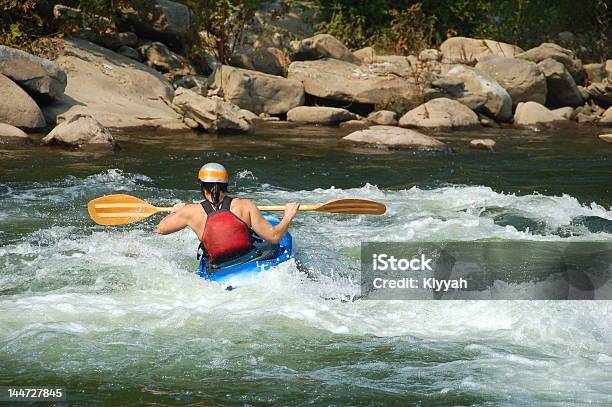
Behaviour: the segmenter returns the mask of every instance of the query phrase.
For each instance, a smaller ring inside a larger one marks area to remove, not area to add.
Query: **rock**
[[[242,110],[237,106],[220,98],[215,96],[208,98],[200,95],[188,89],[180,88],[176,90],[176,94],[172,104],[183,116],[196,122],[207,132],[214,132],[226,130],[236,130],[245,132],[251,130],[251,123]]]
[[[463,97],[465,92],[465,85],[462,79],[457,78],[455,77],[445,76],[433,80],[425,91],[425,96],[427,100],[444,97],[453,99]]]
[[[331,107],[317,106],[299,106],[292,109],[287,112],[287,120],[293,122],[317,124],[327,124],[325,125],[337,124],[344,121],[356,119],[359,117],[345,109]]]
[[[520,48],[510,44],[484,39],[478,39],[463,37],[452,37],[443,42],[440,46],[440,50],[442,54],[442,61],[445,63],[459,63],[468,65],[472,65],[481,60],[484,56],[491,55],[496,55],[511,58],[524,51]]]
[[[486,150],[490,151],[494,151],[496,144],[495,140],[490,139],[486,138],[488,139],[475,139],[470,141],[469,146],[470,149]]]
[[[81,18],[81,9],[74,8],[60,4],[56,4],[53,8],[53,12],[54,18],[62,20],[75,20]]]
[[[606,78],[609,80],[607,81],[612,81],[612,59],[608,59],[605,64],[604,67],[606,74]]]
[[[514,124],[520,126],[529,126],[545,124],[550,124],[557,121],[561,121],[565,120],[551,111],[541,104],[534,102],[522,102],[517,105],[514,117]]]
[[[598,124],[602,126],[612,126],[612,107],[610,107],[604,112],[599,120]]]
[[[426,49],[420,52],[418,57],[419,61],[441,61],[443,56],[442,52],[436,49]]]
[[[263,47],[255,50],[233,53],[230,63],[234,66],[241,68],[253,70],[273,75],[280,76],[286,75],[286,70],[288,65],[288,61],[283,52],[277,48],[273,47]]]
[[[521,102],[533,101],[542,104],[546,103],[547,91],[546,79],[535,63],[521,59],[491,56],[483,60],[476,65],[477,69],[487,74],[503,87],[510,95],[514,106]]]
[[[580,106],[583,102],[582,95],[578,89],[574,80],[563,64],[550,58],[538,63],[538,67],[546,78],[547,88],[547,95],[546,106]]]
[[[451,150],[443,143],[434,138],[409,129],[404,129],[392,126],[373,126],[364,130],[360,130],[343,137],[343,140],[355,143],[376,146],[382,146],[390,148],[441,151],[447,151]]]
[[[185,129],[182,118],[159,98],[171,101],[175,91],[163,76],[151,68],[138,62],[83,40],[74,39],[63,41],[64,53],[55,62],[67,71],[68,85],[65,91],[65,96],[58,102],[42,108],[46,117],[52,121],[59,117],[67,118],[77,113],[90,114],[106,128],[136,128],[149,127],[169,129]]]
[[[468,107],[457,101],[445,98],[438,98],[430,101],[408,112],[400,118],[399,125],[403,127],[418,127],[448,129],[459,129],[476,128],[480,127],[480,123],[476,114]]]
[[[552,110],[552,113],[564,120],[574,120],[576,113],[574,109],[574,108],[568,106]]]
[[[563,48],[555,43],[544,43],[536,47],[515,56],[518,58],[538,63],[550,58],[562,63],[571,75],[576,83],[584,83],[585,75],[582,63],[575,55],[573,51]]]
[[[340,123],[339,127],[342,128],[364,128],[369,127],[371,123],[369,121],[362,119],[358,120],[350,120]]]
[[[122,45],[117,49],[117,53],[124,56],[135,60],[140,62],[142,60],[140,52],[130,46]]]
[[[20,50],[0,45],[0,73],[10,78],[24,88],[38,101],[42,103],[46,103],[61,98],[67,85],[67,80],[65,72],[56,64],[48,60],[30,54]]]
[[[29,95],[20,87],[4,75],[0,74],[0,108],[0,122],[8,124],[17,127],[28,129],[44,128],[46,124],[43,114],[39,107]]]
[[[583,66],[588,82],[592,83],[595,82],[601,82],[607,77],[607,73],[605,69],[604,64],[600,63],[593,63],[589,64],[586,64]]]
[[[484,127],[490,127],[495,128],[500,126],[492,119],[481,113],[477,113],[480,124]]]
[[[65,121],[59,124],[46,136],[41,140],[43,144],[52,145],[58,145],[74,147],[82,147],[86,145],[90,146],[114,148],[116,147],[115,141],[109,131],[90,115],[80,114],[75,114]]]
[[[371,47],[365,47],[363,48],[353,52],[353,55],[358,59],[364,63],[371,63],[375,61],[376,55],[376,51]]]
[[[318,34],[313,37],[307,38],[301,41],[298,46],[295,54],[293,58],[294,61],[315,60],[326,58],[331,58],[356,64],[360,64],[361,60],[352,53],[347,47],[334,37],[328,34]]]
[[[304,89],[300,81],[224,65],[222,67],[218,67],[209,79],[209,87],[222,90],[225,99],[243,108],[255,113],[282,114],[297,106],[304,105]]]
[[[376,111],[371,113],[367,116],[367,120],[372,123],[378,125],[388,125],[393,126],[398,124],[396,117],[396,113],[392,111],[386,110]]]
[[[586,88],[582,86],[578,85],[577,88],[580,93],[583,100],[588,101],[592,98],[591,97]]]
[[[198,75],[187,75],[182,77],[178,80],[173,83],[174,88],[178,88],[181,87],[192,90],[197,93],[203,96],[207,96],[208,90],[208,79],[206,76]]]
[[[134,32],[117,32],[113,30],[107,30],[109,31],[85,33],[80,33],[80,36],[90,40],[93,42],[112,50],[118,50],[122,46],[136,47],[138,43],[138,38]]]
[[[153,42],[139,47],[139,51],[143,59],[147,65],[167,75],[165,75],[169,80],[178,77],[195,74],[195,69],[189,64],[185,58],[169,50],[167,46],[159,42]]]
[[[194,23],[193,14],[187,6],[174,1],[164,0],[153,0],[147,3],[147,7],[140,9],[126,5],[119,7],[119,11],[122,17],[127,23],[133,27],[138,35],[143,38],[149,38],[163,42],[174,47],[180,48],[185,38],[189,37],[194,32]]]
[[[259,116],[252,112],[248,110],[244,109],[240,109],[240,113],[248,122],[252,122],[254,120],[258,120],[259,118]],[[274,117],[274,119],[279,119],[276,117]]]
[[[333,59],[324,59],[315,61],[298,61],[290,64],[287,78],[297,80],[303,83],[305,92],[311,95],[326,99],[347,102],[356,102],[376,105],[379,104],[383,105],[392,102],[404,102],[409,105],[417,105],[419,98],[416,87],[409,79],[378,71],[376,65],[365,66],[359,67],[350,63]]]
[[[29,136],[24,132],[18,128],[6,123],[0,123],[0,144],[24,144],[30,142]]]
[[[586,89],[590,97],[603,107],[607,107],[612,105],[612,83],[605,81],[607,82],[598,82],[590,84]]]
[[[509,121],[512,115],[512,100],[508,92],[493,79],[488,75],[476,69],[461,65],[457,65],[447,72],[447,76],[455,77],[462,80],[466,91],[476,95],[480,95],[484,97],[483,112],[484,113],[493,117],[500,121]]]
[[[605,142],[612,143],[612,134],[603,134],[598,136],[599,139]]]

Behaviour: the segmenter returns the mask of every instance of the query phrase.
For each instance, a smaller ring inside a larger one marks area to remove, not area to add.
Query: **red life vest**
[[[216,259],[228,257],[233,254],[239,254],[252,249],[252,244],[248,225],[238,217],[230,211],[231,202],[233,198],[225,196],[220,206],[219,210],[215,210],[210,202],[206,200],[202,201],[201,204],[207,215],[204,231],[200,240],[202,244],[208,253],[209,260],[213,263]]]

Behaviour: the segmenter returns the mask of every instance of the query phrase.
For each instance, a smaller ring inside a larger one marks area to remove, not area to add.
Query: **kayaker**
[[[250,233],[250,228],[263,239],[276,245],[287,232],[290,224],[296,214],[299,207],[298,203],[286,203],[284,216],[278,225],[274,226],[267,221],[252,200],[232,198],[227,195],[229,176],[227,171],[222,165],[215,163],[208,163],[199,169],[198,178],[204,200],[198,204],[189,204],[181,203],[174,205],[169,215],[162,219],[157,228],[157,233],[167,235],[189,227],[195,232],[207,253],[209,260],[213,262],[240,256],[253,248]]]

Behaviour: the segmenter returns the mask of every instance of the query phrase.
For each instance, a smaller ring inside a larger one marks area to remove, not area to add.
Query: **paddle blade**
[[[88,212],[93,221],[100,225],[122,225],[137,222],[154,214],[164,209],[154,206],[136,197],[124,194],[115,194],[100,197],[92,200],[88,203]]]
[[[349,198],[347,199],[341,199],[333,200],[321,205],[314,210],[319,211],[336,213],[357,214],[361,214],[380,215],[386,213],[386,206],[383,204],[372,200]]]

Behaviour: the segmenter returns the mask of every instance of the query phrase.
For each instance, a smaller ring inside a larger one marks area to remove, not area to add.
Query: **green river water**
[[[485,132],[436,135],[456,150],[451,154],[402,152],[359,148],[338,141],[347,129],[311,128],[265,128],[252,135],[213,137],[188,133],[117,133],[122,150],[116,153],[82,152],[32,146],[0,150],[0,385],[46,385],[66,387],[69,401],[55,405],[286,405],[557,406],[612,406],[612,301],[367,301],[356,298],[359,291],[359,249],[361,241],[522,240],[599,241],[612,239],[612,145],[599,141],[593,129],[540,132],[497,129]],[[166,237],[154,234],[157,217],[131,226],[108,228],[97,226],[87,216],[86,204],[91,198],[110,193],[129,193],[161,205],[199,200],[195,175],[204,161],[222,162],[234,175],[230,185],[233,195],[252,198],[259,204],[316,203],[343,197],[372,198],[387,204],[388,214],[378,217],[301,213],[292,227],[297,265],[292,261],[263,274],[255,284],[229,292],[196,276],[196,237],[187,230]],[[488,136],[501,146],[498,154],[467,150],[468,140]]]

